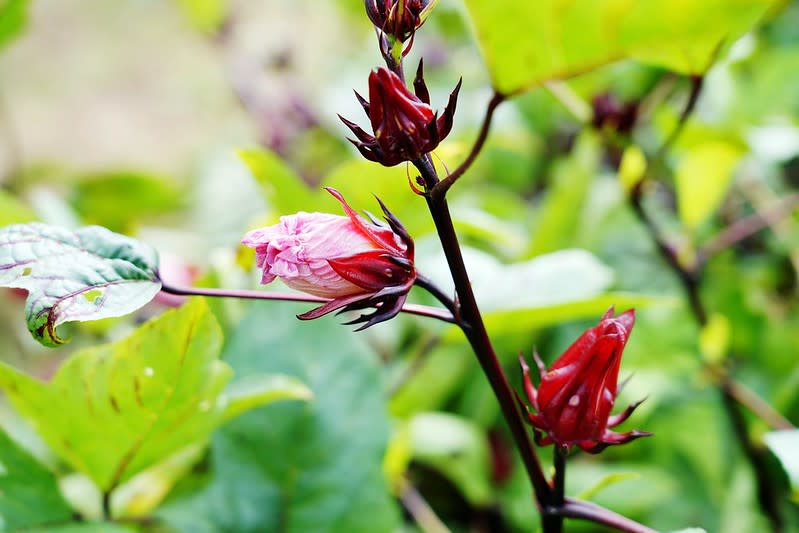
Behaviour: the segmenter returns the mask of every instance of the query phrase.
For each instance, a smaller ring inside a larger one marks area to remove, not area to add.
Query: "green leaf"
[[[742,154],[739,148],[729,143],[721,141],[709,141],[693,148],[689,152],[680,162],[676,170],[675,180],[677,192],[679,218],[687,228],[693,231],[713,213],[721,203],[732,179],[733,172]]]
[[[495,88],[506,94],[529,88],[547,80],[567,78],[620,59],[634,58],[684,73],[702,74],[709,66],[713,55],[721,44],[731,42],[754,25],[776,0],[708,0],[701,2],[675,2],[671,0],[545,0],[536,2],[465,0],[475,27],[477,38]]]
[[[612,292],[564,302],[544,304],[540,306],[517,309],[492,311],[484,314],[484,321],[489,332],[493,335],[502,335],[529,332],[539,328],[554,326],[560,323],[580,319],[597,319],[612,305],[621,310],[632,308],[638,309],[657,304],[667,304],[673,301],[663,297],[649,295],[628,293],[616,293]],[[447,334],[448,339],[456,333],[453,329]]]
[[[57,526],[50,526],[38,528],[24,529],[25,533],[135,533],[136,530],[117,524],[106,522],[87,522],[85,523],[79,523]]]
[[[125,315],[145,305],[157,294],[161,286],[157,273],[158,260],[156,250],[131,238],[113,233],[104,228],[91,226],[72,231],[40,223],[31,223],[24,225],[15,225],[0,229],[0,286],[26,289],[29,293],[26,305],[26,318],[29,330],[38,341],[47,346],[54,346],[66,342],[57,335],[56,327],[66,322],[96,320]]]
[[[552,185],[548,190],[535,223],[532,240],[527,256],[532,257],[555,251],[574,243],[574,235],[580,221],[579,214],[585,204],[591,183],[598,167],[599,153],[599,139],[592,131],[579,136],[576,147],[568,159],[557,161],[552,171]]]
[[[367,210],[379,215],[379,208],[375,200],[375,195],[383,200],[388,208],[403,224],[414,238],[433,232],[434,228],[422,198],[416,195],[410,188],[409,179],[416,176],[413,169],[404,165],[398,165],[394,167],[387,167],[361,159],[353,159],[338,166],[323,179],[322,186],[328,186],[337,189],[355,210]],[[326,199],[322,211],[331,212],[330,204]]]
[[[461,417],[447,413],[419,413],[410,422],[413,459],[437,470],[459,488],[468,501],[477,506],[489,505],[493,498],[493,490],[490,479],[491,475],[491,461],[489,445],[481,428]]]
[[[0,0],[0,49],[20,33],[24,28],[27,22],[27,14],[28,0]]]
[[[624,150],[618,172],[620,183],[625,192],[629,193],[641,180],[645,174],[647,165],[646,156],[639,146],[633,144],[629,146]]]
[[[5,191],[0,190],[0,227],[9,225],[36,221],[37,217],[31,209],[14,196]]]
[[[72,511],[61,496],[55,476],[24,451],[2,431],[0,431],[0,531],[11,531],[47,523],[66,522],[72,520]]]
[[[793,492],[795,501],[799,501],[799,455],[796,450],[799,450],[799,430],[783,430],[770,432],[764,435],[764,441],[769,448],[780,461],[785,471],[788,475]]]
[[[170,182],[169,178],[132,171],[118,171],[85,176],[74,187],[70,201],[71,205],[81,216],[83,221],[89,224],[97,224],[119,232],[131,231],[134,223],[147,216],[167,213],[183,206],[182,192]],[[119,202],[122,197],[125,201]]]
[[[238,156],[245,164],[263,192],[264,198],[268,205],[280,215],[294,213],[300,211],[313,211],[320,203],[320,196],[316,191],[312,191],[292,169],[275,153],[261,149],[247,149],[238,151]]]
[[[226,389],[227,402],[225,410],[225,419],[230,420],[255,407],[281,400],[299,399],[308,400],[313,399],[313,393],[308,387],[296,378],[280,375],[249,375],[237,380]]]
[[[0,365],[0,384],[19,413],[34,424],[41,436],[58,455],[76,469],[91,478],[102,491],[108,491],[188,445],[203,441],[232,414],[281,398],[300,396],[296,382],[282,395],[277,392],[280,381],[268,381],[269,387],[250,385],[246,390],[234,389],[234,407],[228,412],[228,396],[222,391],[233,373],[230,367],[219,360],[222,342],[221,330],[204,300],[196,299],[176,310],[169,311],[139,328],[130,337],[115,343],[79,351],[60,368],[49,384],[40,382],[6,365]]]
[[[641,477],[640,474],[633,472],[621,472],[608,474],[591,487],[581,492],[577,497],[577,498],[585,500],[591,500],[604,489],[621,482],[632,479],[637,479]]]
[[[246,317],[232,334],[224,357],[240,375],[265,372],[291,375],[308,384],[314,394],[314,400],[306,403],[282,403],[248,413],[223,427],[214,437],[211,458],[215,478],[204,492],[162,508],[161,515],[178,531],[197,533],[232,531],[239,533],[278,531],[285,533],[389,533],[397,530],[399,522],[395,504],[389,494],[382,467],[389,431],[379,367],[361,339],[331,319],[301,322],[294,317],[297,305],[273,304],[251,306]]]
[[[178,0],[178,3],[183,12],[198,30],[208,33],[213,33],[217,31],[224,22],[228,11],[228,0]]]

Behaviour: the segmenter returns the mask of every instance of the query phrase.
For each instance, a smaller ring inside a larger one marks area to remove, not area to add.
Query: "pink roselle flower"
[[[526,407],[529,420],[535,429],[536,442],[540,445],[554,444],[566,447],[576,445],[590,453],[597,453],[610,445],[623,444],[640,437],[652,434],[636,430],[625,433],[617,433],[609,430],[625,421],[641,402],[634,403],[616,416],[610,416],[617,394],[618,376],[622,354],[635,320],[634,310],[629,310],[616,317],[612,306],[596,326],[587,330],[557,359],[548,372],[538,356],[534,353],[541,380],[538,390],[532,384],[526,362],[520,357],[524,378],[524,389],[529,402],[535,412]]]
[[[376,307],[376,312],[361,316],[350,323],[365,323],[362,329],[391,318],[399,312],[416,278],[416,273],[413,262],[414,244],[408,233],[397,219],[380,202],[387,224],[370,217],[368,221],[356,213],[335,189],[326,188],[342,205],[347,216],[303,212],[281,217],[279,224],[249,232],[242,241],[247,246],[256,249],[256,264],[262,271],[261,284],[267,284],[279,278],[290,287],[309,294],[332,299],[327,303],[298,317],[302,319],[313,319],[336,310],[345,311]]]

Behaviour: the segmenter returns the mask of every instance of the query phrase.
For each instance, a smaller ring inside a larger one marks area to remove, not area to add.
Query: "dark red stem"
[[[533,487],[539,507],[543,508],[550,503],[550,490],[528,432],[521,412],[503,369],[495,353],[489,338],[473,292],[447,203],[444,197],[433,198],[429,193],[426,197],[429,209],[437,230],[453,279],[458,297],[460,324],[493,390],[520,454]],[[429,191],[439,182],[434,168],[427,158],[414,161]],[[552,533],[546,529],[544,533]]]
[[[495,92],[488,104],[481,128],[475,141],[469,153],[464,161],[451,173],[433,187],[430,194],[433,198],[440,199],[444,197],[449,189],[466,171],[470,167],[481,151],[488,136],[493,116],[496,109],[507,97],[499,92]]]

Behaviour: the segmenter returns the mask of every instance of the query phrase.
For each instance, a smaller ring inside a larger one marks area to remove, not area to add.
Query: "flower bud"
[[[538,365],[541,381],[537,391],[532,384],[526,362],[520,357],[524,378],[524,387],[527,398],[534,411],[526,407],[529,420],[534,427],[536,442],[540,445],[554,444],[566,447],[576,445],[590,453],[597,453],[610,445],[623,444],[640,437],[652,434],[636,430],[625,433],[617,433],[609,430],[625,421],[641,402],[634,403],[622,412],[614,416],[610,415],[617,395],[617,381],[622,353],[634,323],[634,310],[629,310],[614,318],[614,310],[612,306],[596,326],[587,330],[559,357],[548,372],[536,353],[535,358]]]
[[[621,133],[626,134],[631,132],[636,122],[638,111],[638,104],[635,102],[622,103],[613,95],[609,93],[603,93],[595,96],[592,100],[592,108],[593,112],[592,125],[598,130],[607,129]]]
[[[306,320],[316,318],[336,310],[340,312],[375,307],[376,311],[367,315],[362,315],[348,324],[365,323],[360,330],[391,318],[399,312],[416,278],[413,241],[402,225],[379,200],[387,224],[378,221],[370,215],[370,222],[358,215],[335,189],[326,188],[342,205],[347,216],[301,212],[281,218],[278,224],[249,232],[243,239],[243,244],[256,250],[256,264],[262,271],[261,284],[267,284],[279,278],[291,288],[314,295],[332,299],[323,305],[297,317]]]
[[[356,96],[369,117],[374,135],[370,135],[356,124],[344,118],[340,117],[356,136],[357,140],[350,139],[365,158],[391,167],[402,162],[417,160],[421,155],[431,152],[449,133],[452,128],[458,93],[461,85],[460,81],[452,93],[442,116],[438,117],[433,111],[430,105],[429,93],[423,78],[423,65],[421,61],[414,82],[415,95],[408,90],[404,83],[396,74],[384,67],[380,67],[369,74],[369,101],[364,100],[356,91]]]
[[[426,0],[365,0],[365,6],[368,17],[378,29],[402,42],[410,38],[423,23],[425,18],[424,12],[430,2]]]

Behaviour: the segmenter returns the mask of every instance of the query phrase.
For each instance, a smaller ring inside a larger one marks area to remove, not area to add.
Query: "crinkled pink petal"
[[[279,224],[249,232],[242,241],[244,245],[256,249],[256,264],[263,270],[262,283],[267,284],[279,276],[289,287],[322,297],[334,297],[362,292],[362,289],[339,276],[330,266],[327,260],[331,258],[344,257],[375,249],[375,244],[365,237],[348,217],[329,214],[301,212],[297,214],[281,217]]]

